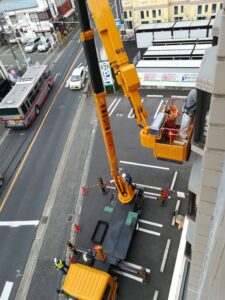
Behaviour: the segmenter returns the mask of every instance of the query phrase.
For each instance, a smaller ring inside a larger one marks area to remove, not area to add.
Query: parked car
[[[40,37],[38,37],[34,39],[29,41],[28,42],[25,47],[25,49],[24,47],[25,52],[33,52],[37,50],[39,42],[40,42]]]
[[[70,89],[81,89],[84,85],[85,80],[87,77],[87,69],[83,66],[79,67],[77,67],[73,72],[71,76],[69,85]]]
[[[48,38],[44,38],[42,39],[41,39],[38,45],[38,48],[37,48],[39,52],[43,52],[48,50],[51,46],[50,42]]]

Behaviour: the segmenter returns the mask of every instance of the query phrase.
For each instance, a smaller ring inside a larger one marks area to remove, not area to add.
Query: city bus
[[[46,99],[50,91],[54,84],[54,80],[49,70],[47,65],[37,65],[30,66],[21,78],[17,80],[15,85],[7,95],[5,96],[0,104],[0,118],[3,123],[5,127],[18,128],[22,128],[29,127],[33,122],[36,117],[40,112],[40,110]]]

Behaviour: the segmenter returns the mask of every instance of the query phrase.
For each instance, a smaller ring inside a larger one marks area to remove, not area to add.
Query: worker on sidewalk
[[[67,274],[68,268],[70,268],[66,265],[65,261],[61,261],[63,260],[57,258],[56,256],[54,259],[54,263],[55,267],[57,270],[61,270],[63,274]]]
[[[73,252],[74,255],[78,255],[78,253],[74,245],[69,241],[67,243],[67,247],[69,251]]]

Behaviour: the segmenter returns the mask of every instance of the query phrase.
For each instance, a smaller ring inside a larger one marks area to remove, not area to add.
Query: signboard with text
[[[113,85],[113,80],[112,76],[111,69],[110,65],[108,61],[103,61],[105,62],[100,62],[100,69],[103,81],[104,87]]]

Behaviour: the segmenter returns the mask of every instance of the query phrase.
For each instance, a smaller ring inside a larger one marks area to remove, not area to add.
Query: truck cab
[[[77,263],[75,264],[71,264],[64,283],[63,288],[66,299],[71,300],[77,299],[78,300],[112,300],[116,299],[116,293],[118,284],[114,278],[109,274],[101,270],[96,269],[86,265]]]

